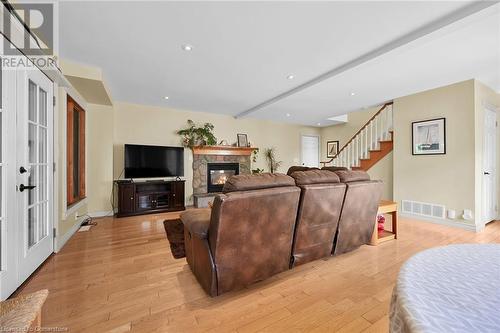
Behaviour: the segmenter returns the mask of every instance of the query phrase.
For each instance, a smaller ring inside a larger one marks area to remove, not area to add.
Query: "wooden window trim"
[[[85,164],[86,166],[85,155],[85,110],[68,95],[67,100],[67,148],[66,152],[67,158],[67,173],[66,177],[67,185],[67,207],[71,206],[86,198],[86,171]],[[75,197],[75,180],[73,176],[73,171],[75,162],[74,159],[74,146],[73,142],[74,138],[74,117],[79,117],[79,126],[78,161],[79,165],[78,172],[79,182],[78,195]]]

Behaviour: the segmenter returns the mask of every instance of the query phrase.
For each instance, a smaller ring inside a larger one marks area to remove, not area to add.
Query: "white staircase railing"
[[[393,103],[390,102],[383,105],[357,133],[347,142],[331,160],[322,162],[323,166],[330,165],[340,167],[346,167],[350,169],[353,167],[359,167],[362,159],[368,159],[370,156],[370,150],[376,150],[380,149],[380,141],[391,140],[391,133],[393,129]]]

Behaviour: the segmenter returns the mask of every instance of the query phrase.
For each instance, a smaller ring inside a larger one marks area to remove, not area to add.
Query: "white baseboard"
[[[114,215],[113,211],[111,210],[107,211],[101,211],[93,212],[86,214],[93,218],[96,218],[110,216],[110,217]]]
[[[471,221],[471,223],[466,223],[462,222],[459,220],[441,219],[437,219],[416,215],[405,213],[398,213],[399,216],[432,223],[448,226],[461,228],[466,230],[478,232],[482,229],[473,222],[475,221]]]
[[[85,218],[83,215],[64,235],[57,235],[55,241],[55,247],[54,252],[56,253],[60,251],[67,242],[78,230],[83,222],[84,222]]]

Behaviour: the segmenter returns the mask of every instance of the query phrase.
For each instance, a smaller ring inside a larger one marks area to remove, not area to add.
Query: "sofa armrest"
[[[211,209],[195,209],[184,212],[180,215],[180,217],[185,227],[191,234],[196,236],[201,239],[206,239],[208,236],[208,231],[210,223]]]

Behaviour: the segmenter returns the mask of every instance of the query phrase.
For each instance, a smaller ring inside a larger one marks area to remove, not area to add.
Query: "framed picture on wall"
[[[339,147],[339,141],[327,141],[327,157],[329,158],[333,158],[337,153],[338,155]]]
[[[412,155],[435,155],[446,154],[446,122],[445,118],[438,118],[429,120],[413,122],[412,125]]]
[[[238,147],[248,147],[248,143],[247,134],[237,134],[237,143]]]

